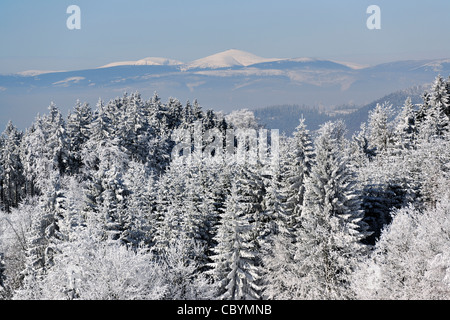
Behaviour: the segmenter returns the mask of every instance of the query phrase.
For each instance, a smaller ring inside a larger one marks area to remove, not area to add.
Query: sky
[[[311,1],[291,0],[127,0],[42,0],[0,0],[0,74],[14,73],[27,70],[76,70],[94,68],[112,62],[128,60],[137,60],[147,57],[164,57],[187,62],[232,48],[250,52],[266,58],[286,58],[309,57],[343,61],[369,65],[400,60],[450,58],[450,41],[446,38],[450,29],[450,1],[442,0],[423,1],[413,0],[340,0],[319,0]],[[381,10],[381,30],[369,30],[365,24],[370,15],[366,11],[369,5],[378,5]],[[71,4],[81,8],[81,30],[69,30],[65,24],[70,15],[66,11]]]

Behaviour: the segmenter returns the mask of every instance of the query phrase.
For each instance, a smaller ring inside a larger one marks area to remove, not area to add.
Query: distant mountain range
[[[313,107],[322,106],[329,107],[349,103],[363,106],[392,92],[432,82],[438,73],[447,77],[450,73],[450,59],[444,60],[401,61],[366,67],[349,63],[309,58],[280,59],[276,58],[263,58],[247,52],[233,49],[187,63],[167,58],[151,57],[135,61],[114,62],[94,69],[56,72],[52,71],[32,70],[10,75],[0,75],[0,129],[10,118],[18,127],[27,127],[38,113],[44,113],[52,100],[64,111],[72,108],[78,98],[95,105],[99,98],[108,100],[127,92],[139,91],[145,99],[151,96],[156,90],[163,99],[174,97],[183,102],[197,98],[200,104],[206,109],[229,111],[243,108],[256,109],[272,105],[307,105]]]
[[[321,125],[328,121],[335,121],[340,119],[345,122],[347,129],[347,138],[351,138],[353,134],[359,131],[362,123],[368,122],[369,114],[378,104],[388,103],[392,105],[394,113],[398,114],[404,104],[405,100],[409,97],[413,104],[419,104],[423,102],[421,97],[423,93],[427,88],[423,86],[419,86],[395,92],[378,99],[366,105],[359,107],[355,106],[351,109],[345,109],[340,112],[326,112],[303,105],[284,105],[270,106],[253,110],[258,123],[268,129],[276,129],[288,136],[292,135],[299,123],[300,118],[304,118],[308,129],[313,132],[319,129]]]

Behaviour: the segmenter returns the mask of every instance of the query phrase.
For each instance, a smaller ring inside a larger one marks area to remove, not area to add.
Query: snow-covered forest
[[[95,107],[79,102],[66,118],[54,104],[23,133],[9,122],[0,139],[0,299],[192,299],[450,299],[450,81],[438,76],[420,104],[414,105],[409,98],[397,115],[389,103],[377,105],[356,135],[347,140],[344,121],[327,122],[317,131],[309,131],[300,115],[297,129],[291,137],[280,137],[278,165],[254,161],[237,161],[229,153],[211,152],[207,140],[196,146],[189,158],[172,156],[181,129],[219,132],[224,139],[218,144],[226,149],[226,131],[230,129],[259,129],[250,111],[240,111],[227,115],[203,110],[197,102],[183,104],[172,98],[163,103],[157,94],[146,101],[136,92],[107,102],[99,101]],[[242,147],[233,139],[232,150]]]

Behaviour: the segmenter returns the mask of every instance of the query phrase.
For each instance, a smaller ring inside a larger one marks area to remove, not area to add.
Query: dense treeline
[[[343,121],[327,122],[317,131],[310,132],[302,118],[292,137],[280,138],[278,162],[237,161],[233,153],[208,150],[208,142],[229,149],[227,130],[236,129],[257,130],[257,124],[251,112],[239,111],[226,116],[201,108],[197,102],[182,104],[174,98],[163,104],[157,94],[145,102],[137,92],[106,102],[99,101],[95,109],[79,102],[67,117],[63,117],[55,105],[50,105],[48,113],[38,118],[24,133],[9,123],[0,138],[0,297],[4,299],[343,299],[450,298],[450,191],[448,185],[450,169],[450,82],[439,76],[417,106],[409,98],[395,118],[390,104],[379,104],[351,140],[346,140],[346,129]],[[172,151],[179,142],[182,130],[194,133],[216,132],[216,138],[194,141],[189,157],[175,157]],[[233,139],[231,149],[236,150],[243,146]]]

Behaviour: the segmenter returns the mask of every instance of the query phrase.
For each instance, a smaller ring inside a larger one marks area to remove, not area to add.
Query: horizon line
[[[404,61],[435,61],[450,60],[449,57],[435,58],[399,59],[391,60],[379,63],[369,64],[358,63],[351,61],[346,61],[338,59],[332,59],[313,57],[302,57],[280,58],[265,58],[257,56],[250,52],[232,48],[210,55],[187,62],[184,62],[179,60],[166,57],[158,57],[154,56],[146,57],[136,60],[126,60],[109,62],[104,65],[100,66],[66,70],[42,70],[38,68],[25,70],[11,73],[0,73],[3,76],[18,76],[31,77],[46,74],[72,72],[88,70],[112,68],[116,67],[127,66],[133,67],[134,66],[186,66],[194,62],[202,60],[225,53],[229,51],[237,51],[254,56],[268,61],[265,62],[282,61],[304,59],[308,59],[314,61],[327,61],[344,65],[352,69],[359,70],[377,66],[380,65]],[[176,62],[173,64],[137,64],[148,59],[162,59],[169,62]],[[241,67],[249,67],[253,65],[259,64],[258,62],[256,63]]]

